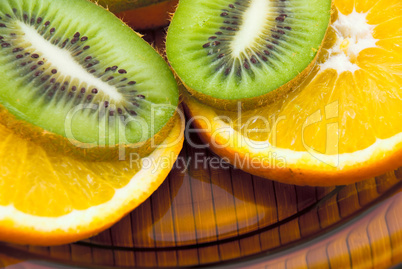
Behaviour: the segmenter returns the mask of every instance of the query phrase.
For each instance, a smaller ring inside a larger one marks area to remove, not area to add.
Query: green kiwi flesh
[[[0,6],[0,104],[12,117],[2,117],[1,123],[12,126],[21,125],[14,122],[3,122],[14,118],[33,126],[43,128],[44,133],[52,133],[84,145],[110,147],[136,144],[149,140],[163,128],[173,116],[178,105],[178,90],[176,82],[168,66],[159,54],[133,31],[107,10],[85,0],[1,0]]]
[[[208,104],[213,103],[217,106],[222,106],[225,101],[252,100],[254,104],[258,98],[273,92],[285,84],[291,85],[296,84],[291,82],[306,70],[311,64],[315,58],[329,26],[331,14],[331,0],[181,0],[171,22],[168,32],[166,45],[167,57],[172,67],[187,88],[201,101],[206,100]]]

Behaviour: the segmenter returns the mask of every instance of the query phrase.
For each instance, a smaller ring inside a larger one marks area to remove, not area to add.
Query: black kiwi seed
[[[64,48],[67,44],[69,41],[68,37],[62,44],[61,47]]]
[[[258,62],[255,56],[253,55],[250,60],[253,64],[256,64]]]

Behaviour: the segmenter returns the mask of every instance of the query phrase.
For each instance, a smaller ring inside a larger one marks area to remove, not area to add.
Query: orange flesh
[[[0,205],[4,206],[12,204],[20,211],[37,216],[60,216],[68,213],[75,209],[82,210],[108,201],[114,194],[116,189],[124,187],[138,170],[136,166],[130,167],[129,161],[99,162],[85,162],[58,154],[49,154],[44,149],[32,142],[21,138],[4,127],[0,126],[0,175]]]

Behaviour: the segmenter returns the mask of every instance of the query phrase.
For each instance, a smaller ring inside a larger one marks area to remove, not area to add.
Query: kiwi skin
[[[168,25],[170,18],[171,14],[174,13],[178,3],[178,0],[141,0],[132,2],[125,0],[100,0],[95,2],[108,9],[115,14],[120,18],[127,24],[134,29],[139,30],[162,27]]]
[[[253,109],[271,104],[279,100],[283,99],[286,94],[293,90],[305,80],[313,69],[318,59],[323,45],[329,32],[330,26],[337,18],[337,10],[334,4],[334,0],[332,0],[331,9],[331,14],[327,29],[321,44],[318,49],[314,58],[306,68],[290,81],[276,89],[263,95],[250,98],[236,99],[231,100],[225,99],[221,99],[210,96],[197,91],[186,85],[182,79],[181,81],[190,95],[190,96],[207,105],[222,110],[233,111],[237,111],[240,105],[242,110],[248,110]],[[176,72],[176,76],[180,78]]]
[[[148,156],[158,145],[162,143],[173,128],[178,119],[182,117],[180,108],[178,108],[174,114],[160,131],[147,140],[135,144],[113,145],[94,147],[78,141],[72,141],[61,135],[47,131],[40,127],[23,120],[17,118],[7,110],[4,106],[0,105],[0,124],[3,125],[24,139],[29,140],[43,147],[49,154],[53,154],[62,152],[69,156],[86,161],[113,161],[130,159],[130,154],[136,153],[141,157]]]

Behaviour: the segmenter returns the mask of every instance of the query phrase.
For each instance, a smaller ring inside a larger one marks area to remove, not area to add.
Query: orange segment
[[[0,126],[0,139],[3,143],[0,158],[5,158],[1,165],[2,172],[1,205],[13,204],[19,210],[25,213],[40,216],[49,216],[53,217],[64,215],[75,209],[82,210],[109,201],[114,194],[116,188],[121,188],[128,183],[132,176],[137,172],[136,167],[130,168],[129,161],[113,162],[87,162],[60,155],[50,155],[40,147],[31,142],[26,141],[11,132],[6,130],[4,126]]]
[[[339,138],[340,144],[339,149],[339,153],[351,153],[366,148],[374,143],[376,140],[372,132],[371,127],[364,116],[367,115],[366,110],[365,102],[360,91],[358,91],[357,84],[359,82],[355,82],[354,75],[350,72],[344,72],[340,74],[336,88],[338,90],[340,107],[339,130]]]
[[[373,37],[377,39],[382,39],[387,38],[398,37],[402,36],[402,15],[400,10],[399,15],[399,16],[398,16],[388,20],[386,20],[375,27],[373,34]]]
[[[318,140],[315,138],[323,136],[326,128],[319,127],[323,124],[322,118],[324,117],[323,112],[324,107],[323,104],[326,104],[328,99],[330,99],[337,76],[334,71],[329,70],[316,76],[305,88],[292,94],[287,98],[288,102],[282,107],[280,115],[283,120],[279,121],[277,127],[277,137],[278,147],[288,147],[293,150],[302,150],[306,144],[318,151],[324,151],[325,143],[316,143],[323,140]],[[316,90],[320,88],[320,92]],[[307,139],[303,141],[303,137]],[[322,130],[318,132],[315,130]],[[311,141],[317,141],[314,143]]]
[[[386,72],[397,75],[402,75],[402,55],[394,52],[390,52],[383,49],[377,48],[371,48],[364,50],[359,54],[358,59],[358,65],[364,69],[370,72],[374,72],[378,70],[379,71]]]
[[[355,8],[356,12],[361,13],[365,13],[369,11],[378,1],[379,0],[358,0],[360,1],[355,1]]]
[[[384,39],[379,40],[376,44],[380,47],[392,52],[394,52],[398,54],[402,54],[402,45],[401,47],[402,41],[402,36],[400,37],[396,37]]]
[[[352,12],[354,8],[354,0],[335,0],[334,3],[337,9],[343,14],[348,14],[352,13]]]
[[[401,0],[379,0],[381,1],[377,1],[377,2],[369,12],[367,16],[367,22],[372,25],[376,25],[391,19],[401,16],[402,4]]]
[[[398,84],[394,84],[384,77],[382,78],[363,70],[356,71],[355,77],[356,81],[359,81],[358,85],[358,91],[362,93],[362,100],[365,100],[366,114],[367,124],[372,128],[374,137],[381,139],[386,139],[397,133],[402,132],[402,128],[400,124],[398,124],[402,116],[401,106],[402,102],[400,96],[400,89],[397,88]]]
[[[0,137],[2,137],[0,144],[0,150],[3,154],[0,155],[0,163],[2,164],[0,167],[0,205],[7,205],[11,203],[14,199],[16,193],[16,189],[25,171],[21,168],[26,160],[27,152],[25,145],[25,141],[21,139],[13,140],[14,136],[8,131],[3,128],[0,128]]]

